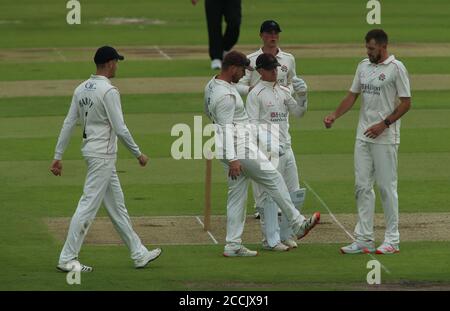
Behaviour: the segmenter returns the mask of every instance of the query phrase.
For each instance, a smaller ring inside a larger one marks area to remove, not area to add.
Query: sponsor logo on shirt
[[[362,93],[366,94],[375,95],[380,95],[381,89],[381,87],[375,86],[371,84],[366,84],[362,83],[361,86]]]
[[[271,122],[282,122],[287,121],[288,112],[271,112]]]

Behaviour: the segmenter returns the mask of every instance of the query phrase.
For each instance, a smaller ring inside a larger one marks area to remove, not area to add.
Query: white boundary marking
[[[318,200],[321,204],[328,212],[331,217],[334,221],[351,239],[356,242],[356,240],[353,235],[349,232],[335,216],[331,211],[327,204],[322,200],[322,199],[313,189],[306,181],[302,181],[311,192]],[[370,253],[366,254],[373,259],[373,260],[379,261],[381,266],[385,271],[386,273],[391,274],[391,273],[387,267],[382,264],[380,260],[376,258]]]
[[[172,58],[157,46],[154,46],[154,47],[158,52],[161,56],[162,55],[165,59],[172,60]]]
[[[214,237],[211,233],[210,231],[207,231],[208,234],[215,244],[218,244],[217,240]],[[204,228],[204,224],[203,223],[200,219],[199,216],[197,216],[195,217],[202,227]]]

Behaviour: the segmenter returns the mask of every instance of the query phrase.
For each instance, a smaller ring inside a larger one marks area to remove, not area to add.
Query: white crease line
[[[219,243],[217,241],[211,233],[210,231],[207,231],[208,234],[216,245],[217,244]],[[197,221],[198,221],[203,228],[204,228],[204,224],[203,223],[197,215],[196,217]]]
[[[328,212],[331,217],[338,226],[352,239],[352,241],[356,242],[356,240],[353,236],[339,221],[331,211],[327,205],[321,198],[312,188],[306,181],[303,181],[306,186],[318,200],[322,205]],[[377,261],[380,262],[381,267],[385,270],[386,273],[391,274],[391,273],[388,268],[381,263],[381,261],[374,257],[371,253],[367,253],[368,256]]]
[[[158,52],[161,55],[165,58],[169,60],[172,60],[172,58],[157,46],[154,46],[154,47]]]
[[[59,49],[53,48],[54,52],[57,53],[64,62],[67,62],[67,59]]]

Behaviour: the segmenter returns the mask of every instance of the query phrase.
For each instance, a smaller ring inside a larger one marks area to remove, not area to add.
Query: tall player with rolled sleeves
[[[242,99],[234,86],[244,74],[245,69],[250,63],[244,54],[236,51],[231,51],[224,58],[220,74],[209,81],[205,88],[205,112],[216,126],[216,144],[218,137],[225,137],[223,145],[223,156],[221,160],[228,175],[227,221],[226,232],[226,243],[223,254],[227,257],[243,257],[256,256],[257,252],[248,249],[242,245],[242,237],[245,221],[245,205],[247,198],[248,183],[250,179],[261,184],[286,215],[290,226],[297,238],[303,238],[320,220],[320,213],[315,213],[310,219],[305,219],[294,206],[285,183],[281,175],[263,153],[249,141],[240,139],[239,129],[243,129],[250,124]],[[258,156],[252,157],[246,155],[255,151]]]
[[[303,203],[305,192],[300,189],[296,160],[291,147],[291,137],[289,133],[289,114],[299,118],[303,116],[307,109],[307,87],[305,83],[302,89],[297,89],[293,97],[288,88],[282,86],[277,83],[277,69],[280,65],[274,55],[266,53],[258,55],[255,69],[260,73],[261,79],[250,92],[247,98],[246,107],[250,122],[261,128],[267,129],[267,133],[259,137],[259,144],[268,145],[274,139],[279,142],[280,146],[278,150],[279,161],[277,169],[283,177],[295,206],[300,210]],[[278,209],[275,203],[266,191],[259,184],[254,184],[253,189],[257,199],[257,204],[261,218],[261,224],[263,236],[263,248],[276,251],[284,251],[297,247],[292,231],[287,224],[285,215],[281,214],[281,226],[278,222]],[[261,150],[270,150],[266,147]]]
[[[149,157],[142,153],[134,141],[124,121],[122,112],[119,92],[111,83],[109,79],[115,76],[118,60],[124,59],[113,47],[105,46],[98,49],[94,57],[97,72],[78,86],[75,90],[70,108],[60,133],[56,147],[54,159],[51,165],[51,171],[55,176],[60,176],[62,171],[62,156],[69,143],[72,131],[79,119],[83,128],[83,141],[81,150],[87,164],[88,169],[83,192],[71,221],[66,241],[61,252],[57,269],[66,272],[74,271],[91,272],[93,267],[81,264],[78,260],[78,255],[87,232],[102,202],[105,206],[108,213],[116,229],[124,242],[130,250],[132,259],[136,268],[143,268],[150,262],[158,258],[162,250],[158,248],[150,251],[143,245],[134,231],[125,205],[124,198],[119,179],[115,168],[117,149],[117,137],[136,158],[141,166],[146,166]]]
[[[354,232],[356,241],[349,245],[341,248],[341,252],[345,254],[365,253],[392,254],[399,252],[400,235],[398,230],[399,212],[398,203],[397,182],[398,149],[400,142],[400,118],[410,109],[411,103],[410,85],[407,71],[403,63],[395,59],[394,55],[389,55],[387,50],[388,38],[387,34],[381,29],[375,29],[368,32],[365,38],[368,57],[359,63],[350,91],[335,111],[324,119],[324,123],[327,128],[331,127],[335,120],[351,109],[357,98],[361,94],[362,99],[354,153],[356,202],[358,211],[358,221]],[[373,187],[375,181],[379,189],[386,223],[386,228],[384,242],[376,249],[373,229],[375,206],[375,195]]]

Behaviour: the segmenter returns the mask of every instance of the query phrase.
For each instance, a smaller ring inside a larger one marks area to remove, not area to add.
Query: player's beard
[[[231,81],[232,79],[232,83],[238,83],[243,76],[244,75],[239,74],[241,73],[236,73],[232,76]]]
[[[374,64],[378,64],[381,58],[381,53],[377,53],[379,54],[373,56],[369,56],[369,58],[370,62]]]

